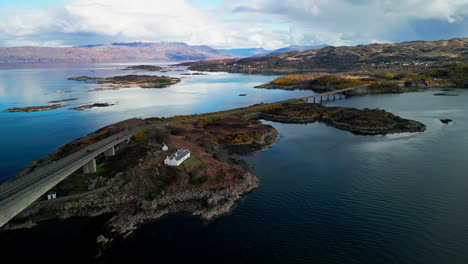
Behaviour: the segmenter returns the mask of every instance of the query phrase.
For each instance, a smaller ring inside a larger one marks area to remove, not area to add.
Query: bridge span
[[[31,173],[6,182],[0,185],[0,228],[4,225],[28,206],[78,169],[83,168],[84,173],[91,173],[96,172],[96,166],[95,159],[98,155],[103,154],[107,156],[113,156],[115,153],[115,146],[129,140],[135,133],[160,126],[168,125],[184,121],[197,121],[201,116],[180,120],[165,122],[143,126],[111,136],[73,153],[59,160],[37,169]],[[301,98],[295,98],[256,106],[225,111],[221,113],[205,114],[202,118],[236,114],[244,112],[246,110],[250,111],[263,108],[266,106],[271,105],[301,101],[308,101],[312,98],[314,103],[326,97],[329,101],[331,95],[335,99],[338,94],[340,98],[348,92],[368,85],[342,89],[338,89]]]

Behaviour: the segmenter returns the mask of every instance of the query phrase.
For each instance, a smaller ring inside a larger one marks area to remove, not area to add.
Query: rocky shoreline
[[[295,104],[286,104],[282,107],[260,112],[256,115],[253,115],[249,118],[256,119],[261,119],[284,123],[304,123],[321,122],[339,129],[360,135],[381,135],[397,133],[414,132],[422,132],[426,130],[426,126],[419,122],[399,117],[380,109],[363,109],[363,110],[347,107],[327,107],[319,104],[301,103]]]
[[[101,247],[107,247],[112,240],[118,237],[125,237],[132,233],[140,224],[157,219],[164,215],[183,212],[187,212],[208,220],[228,212],[238,200],[258,186],[258,178],[247,172],[238,181],[228,188],[220,190],[184,190],[167,193],[163,192],[153,199],[142,199],[138,196],[128,195],[119,186],[122,182],[122,174],[118,175],[108,183],[110,185],[82,194],[50,200],[46,200],[34,203],[18,215],[15,220],[5,225],[1,231],[35,227],[40,221],[53,220],[64,220],[75,217],[92,217],[109,213],[115,214],[106,224],[107,235],[100,235],[97,239]],[[141,176],[138,171],[134,171],[134,176],[141,180]],[[135,182],[125,188],[134,188]],[[23,218],[27,221],[18,221]]]
[[[360,96],[372,94],[379,94],[400,93],[415,92],[422,91],[428,89],[435,89],[452,88],[456,86],[456,83],[446,83],[422,84],[414,83],[408,86],[406,86],[404,82],[386,82],[380,83],[378,82],[373,84],[366,86],[361,87],[351,91],[347,91],[347,96]],[[267,89],[295,90],[311,90],[317,93],[321,93],[335,90],[340,88],[335,87],[331,86],[331,87],[317,85],[305,84],[283,85],[274,84],[271,82],[254,87],[256,88]]]

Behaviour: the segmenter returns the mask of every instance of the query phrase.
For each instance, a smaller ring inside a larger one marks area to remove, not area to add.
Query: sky
[[[249,48],[262,47],[268,49],[275,49],[290,45],[314,45],[325,44],[337,46],[388,42],[392,43],[417,40],[435,40],[468,37],[468,0],[14,0],[0,0],[0,47],[23,46],[74,46],[143,41],[168,42],[184,42],[191,45],[208,45],[215,48]]]

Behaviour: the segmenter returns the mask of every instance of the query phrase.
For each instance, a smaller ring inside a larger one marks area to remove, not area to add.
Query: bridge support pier
[[[336,94],[333,94],[333,100],[336,100],[336,96],[335,98]]]
[[[85,165],[83,167],[83,171],[85,174],[92,173],[96,173],[97,169],[96,165],[96,161],[97,160],[93,159]]]
[[[327,95],[327,101],[331,100],[329,99],[329,95]]]
[[[316,103],[315,97],[313,97],[313,103]]]
[[[116,148],[112,147],[111,148],[107,150],[104,152],[104,156],[108,157],[116,155],[115,154],[115,149]]]

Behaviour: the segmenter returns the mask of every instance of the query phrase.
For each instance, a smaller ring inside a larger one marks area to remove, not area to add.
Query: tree
[[[388,72],[387,71],[384,75],[385,78],[388,79],[392,79],[394,77],[392,73]]]

